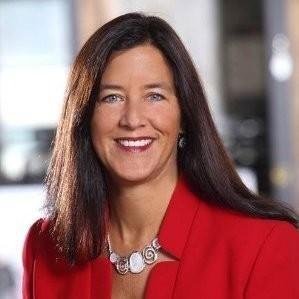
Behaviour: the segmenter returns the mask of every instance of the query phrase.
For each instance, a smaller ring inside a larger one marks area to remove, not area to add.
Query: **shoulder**
[[[247,298],[265,298],[269,296],[272,298],[299,298],[299,287],[297,279],[297,275],[299,266],[299,234],[296,228],[292,225],[284,221],[273,221],[269,230],[267,230],[267,234],[259,245],[250,273],[247,284],[246,292]]]
[[[43,233],[48,233],[50,222],[48,219],[44,218],[41,218],[37,220],[29,227],[25,240],[25,243],[29,242],[30,243],[35,242],[35,241],[38,237],[40,235]]]
[[[62,272],[64,271],[68,271],[72,265],[67,261],[65,257],[59,249],[57,241],[52,231],[52,221],[46,218],[42,218],[34,222],[29,229],[24,243],[23,250],[23,266],[25,273],[27,270],[32,271],[34,263],[38,260],[39,264],[43,264],[43,267],[47,267],[48,271],[58,271]]]
[[[299,266],[299,232],[293,225],[285,221],[256,218],[237,212],[209,205],[200,201],[200,206],[193,227],[193,231],[190,244],[193,254],[199,251],[204,253],[205,259],[210,256],[214,264],[217,260],[220,268],[230,264],[229,269],[231,275],[235,274],[240,283],[244,284],[245,298],[299,298],[299,285],[297,279],[297,274]],[[197,244],[201,244],[200,248]]]
[[[39,219],[31,225],[27,233],[23,247],[22,258],[23,265],[22,284],[22,292],[24,298],[31,298],[33,293],[33,279],[34,265],[36,257],[38,253],[40,241],[39,242],[40,236],[47,223],[46,219]]]
[[[44,219],[41,218],[32,224],[27,233],[25,239],[23,251],[23,260],[27,260],[35,253],[38,240],[38,237],[41,231],[42,224],[44,223]]]
[[[41,240],[45,240],[44,236],[49,234],[49,220],[44,218],[40,218],[32,224],[28,230],[27,234],[25,238],[23,249],[23,264],[25,265],[31,262],[34,257],[37,253],[41,244]]]
[[[200,205],[192,229],[192,233],[195,241],[199,238],[203,238],[204,241],[212,246],[220,247],[240,258],[250,260],[257,256],[265,244],[268,244],[274,251],[276,247],[282,247],[286,251],[293,247],[297,247],[299,256],[299,232],[293,225],[285,221],[258,218],[249,216],[238,212],[214,206],[200,200]]]
[[[243,235],[247,238],[259,238],[263,239],[270,235],[282,234],[286,237],[290,237],[296,240],[299,236],[298,232],[294,225],[291,224],[286,221],[277,220],[273,219],[267,219],[250,216],[240,212],[211,205],[206,203],[202,203],[198,215],[203,221],[205,221],[222,235],[232,238],[237,236],[241,237]]]

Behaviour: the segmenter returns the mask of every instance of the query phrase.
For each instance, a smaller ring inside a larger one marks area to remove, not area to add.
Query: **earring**
[[[183,133],[179,133],[178,142],[178,147],[182,149],[185,145],[186,143],[185,138]]]

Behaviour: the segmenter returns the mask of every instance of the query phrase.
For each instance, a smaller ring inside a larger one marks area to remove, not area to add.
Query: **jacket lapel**
[[[149,276],[145,292],[145,299],[165,299],[173,297],[175,289],[175,284],[177,277],[181,259],[189,236],[194,218],[198,210],[200,201],[198,199],[190,190],[184,177],[181,176],[178,181],[171,198],[159,230],[158,237],[159,242],[163,250],[164,251],[176,260],[158,262],[152,269]]]

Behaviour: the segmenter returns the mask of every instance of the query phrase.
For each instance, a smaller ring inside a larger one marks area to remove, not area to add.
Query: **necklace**
[[[138,273],[142,272],[146,265],[152,264],[157,260],[158,256],[158,252],[161,247],[156,236],[152,241],[150,245],[146,245],[142,251],[133,250],[129,256],[121,256],[116,253],[112,250],[111,245],[110,239],[108,234],[107,238],[108,242],[109,258],[112,264],[114,264],[116,269],[119,274],[126,274],[128,271],[132,273]]]

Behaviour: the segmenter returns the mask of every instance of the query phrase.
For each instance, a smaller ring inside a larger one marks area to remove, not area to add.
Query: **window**
[[[50,147],[60,112],[65,88],[67,74],[71,56],[72,35],[71,28],[71,1],[59,0],[0,0],[0,184],[33,183],[41,182],[44,176],[50,156]]]

